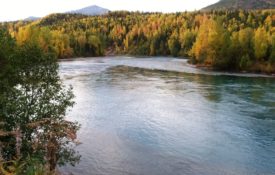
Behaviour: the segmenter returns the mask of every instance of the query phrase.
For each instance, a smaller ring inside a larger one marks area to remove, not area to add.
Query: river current
[[[66,174],[85,175],[169,175],[200,174],[211,175],[225,174],[229,175],[238,174],[275,174],[275,78],[250,74],[239,74],[221,73],[198,69],[188,64],[185,60],[170,58],[141,58],[119,57],[106,57],[69,60],[60,62],[60,75],[65,84],[73,86],[76,104],[68,114],[68,119],[81,123],[81,128],[78,134],[78,138],[81,144],[75,148],[82,155],[81,162],[74,167],[68,166],[60,169]]]

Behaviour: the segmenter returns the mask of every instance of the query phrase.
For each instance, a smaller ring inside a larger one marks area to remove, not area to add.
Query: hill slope
[[[201,10],[219,10],[228,9],[232,10],[237,9],[243,9],[247,10],[254,9],[274,9],[275,7],[275,0],[220,0],[220,1],[212,5],[206,7]]]
[[[107,14],[110,10],[94,5],[93,6],[89,6],[81,9],[68,12],[67,13],[75,14],[90,15],[88,16],[100,15]]]

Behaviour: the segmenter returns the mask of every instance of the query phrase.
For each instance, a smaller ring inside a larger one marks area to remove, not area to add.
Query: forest
[[[28,42],[37,43],[46,53],[50,50],[55,52],[58,58],[84,57],[109,55],[109,54],[149,56],[165,56],[184,57],[189,58],[191,63],[220,70],[237,71],[244,71],[264,73],[275,73],[275,10],[256,10],[252,11],[236,10],[232,11],[191,12],[173,13],[169,14],[132,12],[123,11],[111,12],[105,15],[99,16],[88,16],[76,14],[53,14],[34,22],[17,21],[17,22],[2,23],[2,27],[9,32],[11,36],[15,39],[18,45]]]
[[[166,14],[119,11],[100,16],[89,16],[74,14],[53,14],[36,21],[21,21],[1,23],[0,28],[0,145],[0,174],[54,174],[58,166],[69,164],[74,165],[79,162],[80,156],[73,148],[77,145],[76,134],[80,127],[79,123],[66,120],[67,111],[74,105],[72,89],[64,86],[58,74],[58,59],[112,55],[157,56],[170,56],[182,58],[188,58],[190,63],[207,68],[226,71],[249,72],[275,74],[275,10],[256,10],[252,11],[234,10],[235,11],[187,12]]]

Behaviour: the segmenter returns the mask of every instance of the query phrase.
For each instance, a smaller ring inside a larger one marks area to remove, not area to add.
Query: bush
[[[249,56],[247,55],[245,55],[241,57],[239,65],[241,70],[245,70],[246,69],[250,66],[251,66],[251,62]]]

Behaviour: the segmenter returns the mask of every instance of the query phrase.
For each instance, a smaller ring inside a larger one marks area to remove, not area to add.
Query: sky
[[[214,3],[219,0],[3,0],[0,7],[0,21],[7,21],[23,19],[32,16],[38,17],[42,17],[52,13],[64,12],[78,9],[92,5],[97,5],[106,8],[110,10],[119,10],[155,12],[172,12],[189,11],[198,10],[206,6]]]

